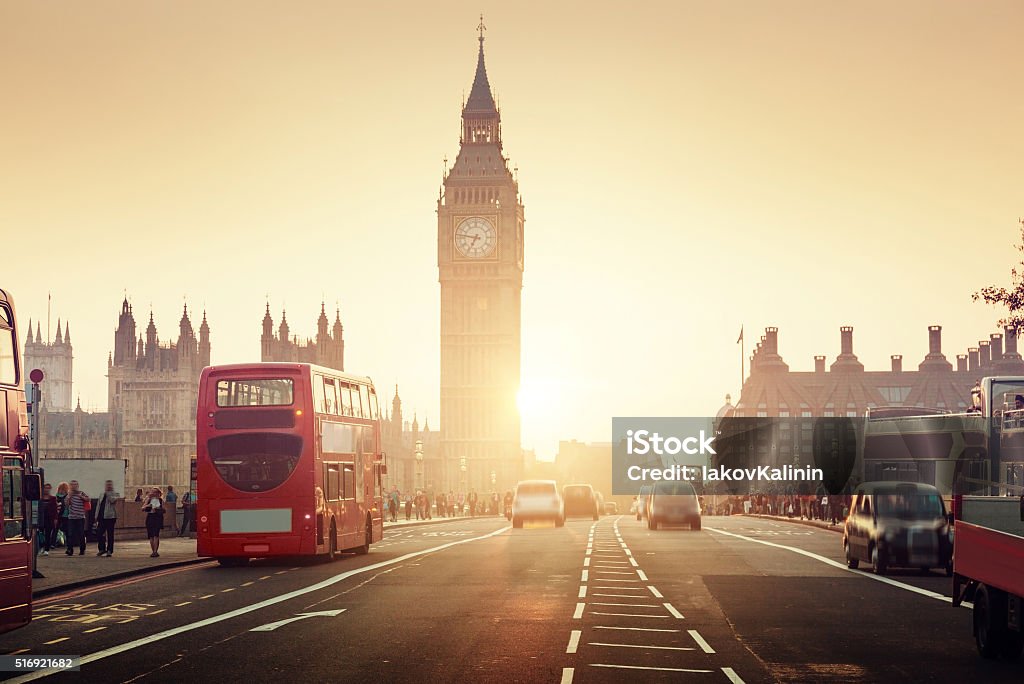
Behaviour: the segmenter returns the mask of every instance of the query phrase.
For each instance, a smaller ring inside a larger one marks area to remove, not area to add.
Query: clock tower
[[[472,88],[463,108],[460,147],[456,161],[446,172],[438,203],[438,263],[441,297],[440,344],[441,452],[444,463],[444,483],[434,483],[448,490],[485,493],[512,488],[522,474],[519,415],[516,399],[520,381],[521,295],[524,260],[524,209],[519,195],[517,180],[503,155],[499,110],[492,95],[485,66],[483,24],[481,17],[477,65]]]

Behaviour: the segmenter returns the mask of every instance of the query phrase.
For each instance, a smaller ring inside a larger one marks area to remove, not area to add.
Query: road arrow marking
[[[297,621],[312,617],[333,617],[345,611],[347,609],[340,609],[338,610],[332,610],[303,613],[298,614],[294,617],[270,623],[251,629],[252,632],[266,632],[273,631],[280,627],[288,624]]]

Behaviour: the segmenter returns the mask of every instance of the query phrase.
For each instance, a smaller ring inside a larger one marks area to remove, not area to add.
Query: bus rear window
[[[0,384],[14,385],[18,382],[15,352],[17,348],[13,327],[9,322],[12,318],[5,307],[0,307]]]
[[[260,492],[270,490],[284,483],[295,469],[302,454],[302,440],[299,436],[274,433],[247,433],[211,439],[208,444],[209,455],[220,476],[226,483],[239,490],[249,492]]]
[[[294,394],[294,383],[292,379],[282,378],[272,379],[241,379],[219,380],[217,384],[217,406],[222,407],[259,406],[285,406],[293,404]]]

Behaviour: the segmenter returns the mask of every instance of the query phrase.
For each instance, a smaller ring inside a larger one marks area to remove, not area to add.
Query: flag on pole
[[[743,327],[741,324],[741,329],[738,337],[736,341],[737,344],[741,343],[744,339],[744,334]]]

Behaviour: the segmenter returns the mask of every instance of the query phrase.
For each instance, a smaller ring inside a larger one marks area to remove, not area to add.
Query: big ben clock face
[[[489,256],[494,252],[497,237],[494,225],[487,219],[480,217],[470,217],[460,222],[456,227],[454,237],[455,245],[461,255],[468,258],[480,258]]]

